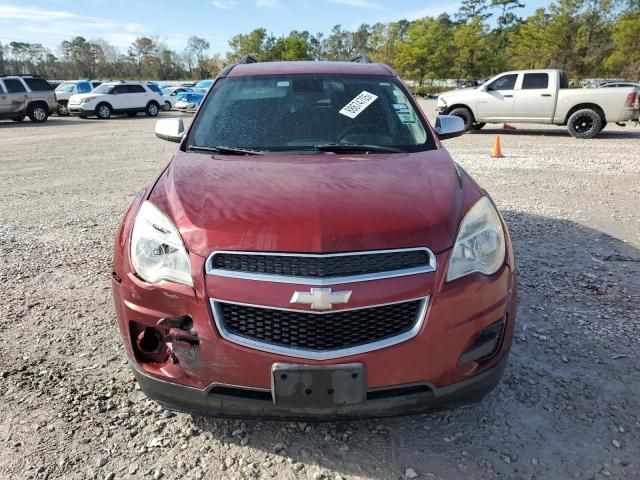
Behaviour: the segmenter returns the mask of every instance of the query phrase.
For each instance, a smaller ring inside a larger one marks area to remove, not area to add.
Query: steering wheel
[[[356,132],[360,131],[365,134],[377,129],[377,125],[370,123],[363,124],[356,124],[349,127],[342,132],[338,138],[338,143],[341,143],[344,139],[350,135],[354,134]]]

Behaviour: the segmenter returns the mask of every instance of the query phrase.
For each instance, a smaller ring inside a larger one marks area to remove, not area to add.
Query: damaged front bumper
[[[274,418],[329,420],[362,417],[379,417],[403,414],[414,414],[432,410],[453,408],[478,402],[492,390],[499,382],[507,362],[508,352],[503,352],[501,359],[491,368],[461,382],[438,388],[430,382],[406,385],[398,385],[367,390],[365,401],[357,404],[345,405],[335,405],[324,408],[310,408],[303,405],[283,408],[275,404],[270,390],[219,384],[213,384],[203,389],[181,385],[156,378],[140,370],[133,362],[128,363],[143,392],[149,397],[169,409],[202,416],[228,416]]]

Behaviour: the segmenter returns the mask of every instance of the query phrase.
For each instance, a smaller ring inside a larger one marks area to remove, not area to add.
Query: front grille
[[[219,271],[249,273],[278,276],[298,277],[318,279],[372,274],[418,268],[428,269],[431,265],[431,259],[427,249],[411,249],[407,250],[383,251],[372,253],[365,252],[349,254],[306,255],[296,255],[220,252],[214,254],[210,261],[210,268]]]
[[[315,351],[327,351],[343,349],[363,345],[397,336],[409,331],[420,321],[419,317],[424,300],[414,300],[405,302],[359,309],[319,314],[300,311],[282,310],[220,302],[216,302],[217,321],[227,333],[262,343],[286,348]]]

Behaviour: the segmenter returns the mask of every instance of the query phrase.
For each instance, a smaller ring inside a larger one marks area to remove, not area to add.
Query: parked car
[[[630,87],[640,89],[640,82],[624,81],[606,81],[597,85],[598,88],[621,88]]]
[[[188,92],[192,92],[193,88],[178,86],[170,86],[163,89],[162,90],[164,102],[164,110],[170,110],[174,109],[177,99],[178,94]]]
[[[108,119],[113,114],[126,114],[133,117],[138,113],[143,112],[152,117],[157,116],[163,103],[163,97],[148,84],[143,82],[105,82],[91,92],[72,96],[68,103],[68,109],[71,114],[85,118],[89,116],[95,116],[100,119]]]
[[[46,80],[38,76],[24,75],[0,75],[0,119],[10,119],[19,122],[23,121],[26,116],[34,123],[41,123],[47,120],[51,112],[55,110],[57,104],[55,92]]]
[[[114,249],[112,287],[119,326],[130,365],[143,392],[167,407],[205,415],[244,415],[327,418],[394,415],[478,401],[498,383],[507,360],[516,319],[517,271],[506,225],[488,194],[452,159],[440,141],[463,133],[463,123],[458,117],[440,116],[433,129],[396,73],[384,64],[339,62],[277,62],[234,65],[222,71],[185,134],[182,118],[158,120],[156,135],[180,143],[175,156],[157,180],[135,199],[121,222]]]
[[[606,89],[569,89],[566,72],[558,70],[524,70],[507,72],[498,75],[477,88],[461,90],[455,90],[441,94],[438,98],[437,108],[440,113],[457,116],[463,119],[466,130],[479,129],[487,123],[533,123],[566,125],[570,134],[577,138],[593,138],[610,122],[622,123],[637,118],[636,89],[632,88]]]
[[[57,113],[62,116],[69,115],[68,106],[68,102],[72,95],[88,93],[101,84],[101,81],[93,80],[75,80],[73,81],[66,81],[61,83],[55,90],[58,103],[57,108]]]
[[[214,80],[202,80],[195,85],[190,92],[185,92],[181,93],[176,96],[175,108],[179,110],[190,111],[197,109],[197,108],[205,96],[209,88],[210,88]]]

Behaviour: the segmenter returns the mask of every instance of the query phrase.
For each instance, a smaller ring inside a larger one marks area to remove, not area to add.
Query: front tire
[[[49,114],[48,107],[43,106],[43,105],[38,103],[34,105],[29,106],[27,114],[31,121],[35,123],[43,123],[47,121]]]
[[[147,106],[145,112],[147,116],[152,117],[156,117],[159,113],[159,105],[155,102],[150,102]]]
[[[171,108],[171,103],[168,101],[167,100],[164,104],[164,111],[170,111],[172,107]]]
[[[68,105],[65,103],[59,103],[58,106],[57,110],[57,114],[60,116],[69,116],[70,113],[68,109]]]
[[[100,103],[96,108],[96,115],[98,119],[105,120],[110,118],[112,113],[112,109],[111,106],[105,103]]]
[[[599,113],[592,109],[586,108],[575,111],[570,117],[567,122],[567,127],[569,132],[573,137],[583,139],[589,139],[594,137],[602,130],[604,121],[603,120]]]
[[[462,119],[464,123],[464,130],[465,132],[471,129],[475,123],[473,114],[468,108],[464,107],[455,108],[448,113],[449,115],[456,116]]]

